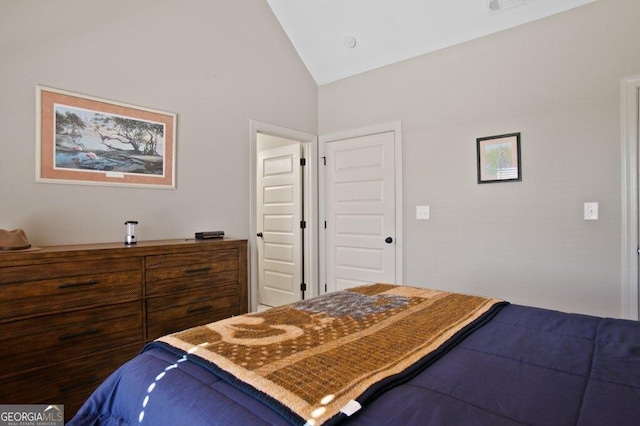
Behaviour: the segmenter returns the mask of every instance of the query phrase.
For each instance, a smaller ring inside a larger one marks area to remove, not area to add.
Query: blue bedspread
[[[385,393],[343,423],[352,425],[500,425],[528,424],[537,425],[640,425],[640,322],[576,315],[510,304],[503,308],[488,324],[476,331],[428,368],[410,380]],[[124,365],[102,384],[68,425],[283,425],[288,423],[271,409],[199,366],[160,348],[151,348]]]

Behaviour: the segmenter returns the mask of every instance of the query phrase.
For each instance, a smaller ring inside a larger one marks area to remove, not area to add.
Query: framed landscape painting
[[[176,114],[87,96],[37,85],[36,90],[36,181],[44,182],[97,185],[113,185],[175,189]]]
[[[518,181],[522,181],[520,145],[520,133],[507,134],[480,138],[477,139],[477,165],[478,183],[488,183]]]

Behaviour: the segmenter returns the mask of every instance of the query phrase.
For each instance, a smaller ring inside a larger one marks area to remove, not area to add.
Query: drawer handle
[[[214,307],[211,305],[206,305],[201,307],[195,308],[191,308],[187,309],[187,312],[188,314],[202,311],[207,311],[212,309]]]
[[[204,268],[190,269],[186,270],[185,272],[190,274],[194,273],[198,273],[207,272],[211,270],[213,268],[209,267],[202,267]]]
[[[64,393],[62,392],[67,392],[74,389],[83,387],[99,382],[100,380],[99,378],[94,376],[89,378],[72,384],[59,387],[59,392]]]
[[[92,280],[92,281],[70,284],[63,284],[59,286],[59,289],[76,288],[74,287],[91,286],[96,285],[100,282],[97,280]]]
[[[93,335],[98,333],[100,331],[97,329],[91,329],[77,333],[67,334],[61,335],[59,336],[59,340],[64,340],[79,337]]]

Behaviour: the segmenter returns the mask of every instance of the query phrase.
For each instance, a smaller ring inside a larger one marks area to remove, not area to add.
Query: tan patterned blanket
[[[189,359],[204,360],[215,371],[267,403],[294,423],[314,425],[335,421],[358,410],[367,399],[375,395],[376,386],[388,385],[389,380],[402,378],[402,373],[413,370],[453,344],[505,302],[496,299],[403,286],[376,284],[328,294],[263,312],[237,316],[163,337],[158,340],[189,353]]]

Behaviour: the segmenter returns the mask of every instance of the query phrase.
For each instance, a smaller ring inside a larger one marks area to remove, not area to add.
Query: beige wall
[[[557,16],[317,88],[265,1],[180,0],[86,2],[82,0],[1,0],[0,5],[0,215],[0,229],[24,228],[33,244],[41,245],[117,241],[124,237],[124,220],[139,220],[138,239],[191,237],[195,231],[224,229],[228,236],[247,238],[249,218],[249,119],[254,119],[313,133],[324,134],[398,120],[403,122],[404,153],[405,265],[407,284],[500,296],[513,302],[609,316],[621,315],[621,191],[620,78],[640,73],[640,2],[629,0],[602,0]],[[34,88],[37,84],[178,113],[177,190],[102,187],[35,183]],[[519,183],[477,185],[475,138],[517,131],[522,132],[523,181]],[[600,202],[600,221],[587,223],[581,218],[584,201]],[[431,205],[430,221],[415,221],[415,205]]]
[[[405,282],[409,284],[497,296],[518,303],[610,316],[621,316],[621,181],[620,78],[640,73],[640,2],[633,0],[602,0],[540,21],[319,87],[319,126],[321,135],[401,119],[403,124],[404,166]],[[476,184],[476,138],[521,131],[523,181],[519,183]],[[583,202],[600,202],[600,221],[583,221]],[[416,205],[431,205],[431,221],[415,220]]]
[[[192,237],[195,231],[224,230],[228,236],[247,238],[249,226],[249,131],[251,118],[312,133],[317,133],[317,87],[265,0],[155,0],[87,2],[83,0],[1,0],[0,6],[0,224],[3,229],[23,228],[33,244],[42,245],[118,241],[125,236],[124,220],[140,220],[136,233],[139,240]],[[177,190],[169,190],[35,183],[35,84],[177,113]]]

